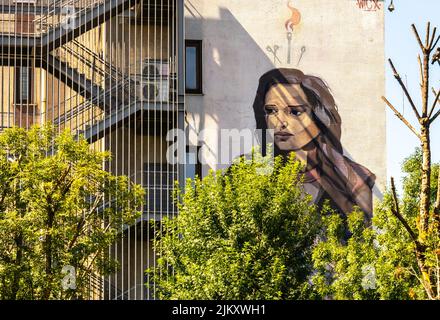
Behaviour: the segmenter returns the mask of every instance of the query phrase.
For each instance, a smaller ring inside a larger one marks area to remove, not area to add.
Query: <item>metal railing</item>
[[[62,24],[68,24],[70,19],[75,18],[79,16],[87,10],[93,9],[95,7],[105,2],[105,0],[60,0],[51,5],[49,2],[49,8],[48,12],[44,14],[33,20],[36,28],[40,34],[48,32],[48,31],[61,25]]]
[[[6,111],[8,112],[0,112],[0,132],[4,130],[5,129],[11,128],[14,126],[15,122],[15,112],[11,112]]]
[[[54,120],[54,125],[60,126],[72,120],[71,128],[72,132],[84,131],[88,126],[92,126],[104,120],[107,114],[98,107],[99,101],[112,98],[114,93],[121,90],[127,90],[130,86],[127,80],[116,83],[111,87],[105,90],[102,96],[94,97],[91,99],[87,99],[82,103],[77,106],[71,107],[69,111],[66,112]],[[108,109],[109,113],[115,112],[119,109],[119,105],[115,106],[114,111]],[[137,98],[133,98],[132,102],[135,102]],[[77,94],[70,99],[77,97]]]
[[[128,101],[137,101],[137,85],[136,80],[126,75],[89,48],[78,41],[74,40],[69,43],[59,48],[54,51],[56,57],[73,69],[81,73],[81,70],[88,70],[90,73],[88,79],[103,89],[102,95],[88,99],[76,106],[71,106],[69,111],[58,117],[54,122],[58,126],[70,121],[75,120],[71,130],[76,131],[82,129],[87,125],[92,125],[103,120],[105,115],[101,108],[96,107],[100,101],[107,101],[112,98],[115,102],[115,111],[122,104]],[[84,92],[80,92],[59,104],[61,110],[67,110],[67,105],[79,100],[84,100],[78,96],[84,96]],[[105,110],[111,113],[113,110]]]
[[[52,0],[48,1],[42,1],[38,4],[31,4],[29,11],[22,12],[24,13],[34,14],[36,16],[33,20],[27,21],[23,21],[21,15],[12,13],[10,14],[2,14],[0,32],[3,34],[14,34],[18,33],[28,36],[37,36],[45,33],[54,28],[58,27],[63,24],[68,24],[70,20],[68,19],[76,18],[87,11],[92,9],[99,5],[103,4],[106,0]],[[26,27],[27,31],[16,31],[17,27],[16,24],[22,22]],[[46,7],[48,10],[41,14],[41,10],[33,12],[32,7],[36,7],[34,6]],[[12,8],[18,6],[19,8],[24,4],[11,1],[9,4]]]
[[[76,40],[73,40],[69,43],[73,45],[78,49],[81,50],[92,57],[92,59],[97,61],[102,64],[105,68],[105,70],[108,70],[107,73],[114,74],[120,77],[121,78],[128,77],[112,64],[107,61],[100,55],[94,52],[89,48],[83,44]]]

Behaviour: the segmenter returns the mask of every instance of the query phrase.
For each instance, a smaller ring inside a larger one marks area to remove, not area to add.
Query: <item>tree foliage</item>
[[[163,220],[162,228],[155,242],[155,248],[159,255],[157,267],[147,270],[154,284],[158,298],[163,299],[291,299],[306,298],[309,287],[308,279],[311,269],[311,250],[318,230],[319,214],[311,202],[311,198],[302,192],[300,176],[301,166],[293,154],[286,164],[280,158],[276,158],[272,168],[266,159],[253,152],[252,160],[241,159],[230,167],[225,175],[220,171],[211,173],[201,180],[188,181],[184,192],[178,194],[179,204],[179,213],[177,217]]]
[[[7,129],[0,136],[0,299],[54,299],[85,298],[90,274],[96,273],[103,274],[114,269],[115,263],[105,254],[123,224],[130,224],[139,216],[144,192],[140,186],[132,184],[125,176],[114,176],[102,169],[105,162],[110,159],[109,152],[93,152],[84,138],[77,141],[67,130],[58,135],[51,126],[35,127],[28,131],[17,128]],[[72,286],[73,278],[63,285],[66,276],[73,276],[65,270],[66,265],[74,268],[76,281]]]
[[[313,250],[313,260],[316,272],[312,279],[317,298],[347,299],[428,299],[427,293],[418,264],[414,242],[405,228],[392,212],[395,208],[394,197],[390,189],[385,193],[383,201],[376,206],[372,226],[365,225],[363,212],[355,212],[348,216],[348,223],[352,236],[345,244],[341,231],[343,227],[343,221],[336,215],[327,216],[323,218],[323,228],[322,239]],[[418,148],[415,153],[404,161],[402,169],[405,174],[403,181],[403,192],[399,205],[401,214],[413,230],[417,230],[420,197],[422,152]],[[425,242],[425,261],[432,271],[428,276],[434,284],[440,282],[439,256],[440,252],[440,238],[437,231],[433,230]],[[437,189],[437,180],[439,172],[439,165],[433,165],[431,179],[431,196],[434,202]]]

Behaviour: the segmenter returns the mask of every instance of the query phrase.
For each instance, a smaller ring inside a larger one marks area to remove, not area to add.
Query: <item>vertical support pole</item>
[[[179,102],[178,121],[178,126],[179,132],[183,135],[182,139],[178,139],[178,181],[182,191],[183,191],[185,185],[186,175],[185,177],[186,153],[186,142],[187,140],[185,126],[185,111],[181,107]]]
[[[185,41],[184,18],[184,0],[176,0],[177,10],[177,56],[178,73],[177,77],[178,81],[178,95],[177,99],[178,113],[178,129],[186,133],[185,126]],[[185,133],[184,137],[182,141],[184,145],[179,145],[179,149],[184,151],[179,153],[179,156],[183,156],[183,159],[179,159],[178,170],[178,181],[182,189],[184,188],[185,180],[185,172],[186,144],[187,138]]]
[[[178,88],[179,104],[180,102],[180,97],[184,98],[185,90],[185,76],[184,78],[185,73],[184,66],[185,62],[184,58],[184,45],[185,41],[184,24],[184,0],[177,0],[177,36],[178,58]]]

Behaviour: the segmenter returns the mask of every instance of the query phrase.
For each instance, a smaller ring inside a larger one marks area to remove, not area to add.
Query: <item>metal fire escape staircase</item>
[[[79,86],[75,90],[79,93],[62,103],[66,104],[80,100],[79,96],[87,98],[81,103],[73,103],[74,108],[60,106],[67,111],[53,121],[56,126],[68,126],[78,134],[82,134],[90,142],[95,142],[124,121],[143,110],[149,111],[181,111],[182,105],[177,104],[175,87],[172,83],[175,77],[168,77],[169,98],[164,101],[157,101],[148,91],[146,97],[139,95],[143,85],[150,80],[143,78],[139,79],[125,74],[106,61],[100,56],[76,40],[74,40],[54,51],[52,67],[62,65],[63,73],[61,79],[66,83],[70,81],[72,85],[76,83],[70,80],[75,73],[83,79],[77,83]],[[93,81],[70,65],[80,66],[84,69],[91,71]],[[179,107],[175,107],[176,103]]]
[[[54,124],[60,126],[70,126],[73,131],[84,136],[89,142],[93,142],[103,137],[105,133],[110,131],[122,121],[142,110],[170,111],[170,104],[161,102],[154,99],[139,99],[139,87],[142,83],[122,73],[100,56],[79,42],[74,39],[142,1],[140,0],[59,0],[39,18],[34,21],[39,30],[40,34],[0,34],[0,53],[3,57],[8,56],[6,64],[26,65],[26,62],[19,57],[29,54],[35,57],[36,66],[43,68],[78,93],[67,100],[62,102],[65,106],[58,106],[59,110],[68,110],[53,120]],[[169,84],[171,100],[176,103],[177,94],[174,84],[175,78],[170,77]],[[67,15],[59,15],[61,9],[66,6],[71,8]],[[181,96],[175,111],[183,111],[183,102]],[[68,103],[73,107],[66,107]],[[0,62],[5,63],[4,58]]]
[[[3,52],[5,50],[14,51],[25,50],[29,51],[34,50],[35,53],[42,52],[49,52],[65,44],[75,38],[96,27],[104,22],[128,9],[139,2],[141,0],[61,0],[56,3],[50,11],[41,17],[41,21],[37,21],[37,25],[42,27],[40,35],[35,34],[31,36],[20,34],[0,34],[0,48]],[[58,15],[59,11],[61,7],[67,7],[72,8],[72,12],[66,11],[66,15]]]
[[[183,28],[176,29],[175,57],[170,57],[168,62],[172,71],[166,78],[169,93],[167,99],[158,99],[151,97],[150,92],[140,94],[141,90],[149,80],[150,71],[146,77],[137,78],[125,73],[107,61],[103,57],[81,43],[78,37],[128,9],[143,0],[58,0],[50,10],[39,9],[37,24],[40,28],[33,34],[0,33],[0,65],[25,66],[31,59],[36,67],[41,67],[64,83],[76,93],[58,104],[59,113],[53,121],[58,127],[69,127],[78,135],[82,135],[90,142],[96,141],[115,128],[138,115],[140,111],[147,111],[149,120],[156,121],[152,115],[173,112],[173,117],[168,114],[166,118],[177,118],[176,127],[184,129],[184,109],[183,102],[184,82],[181,78],[183,74],[183,61],[184,39]],[[91,274],[90,279],[92,290],[98,292],[104,287],[114,299],[129,299],[132,288],[122,292],[109,281],[99,276]],[[65,17],[59,15],[61,8],[67,5],[75,7],[75,14],[71,20],[67,29]],[[145,10],[146,1],[143,2],[145,12],[153,15],[155,24],[159,9],[164,10],[159,0],[150,0],[147,5],[155,5],[154,10]],[[175,2],[178,7],[176,21],[176,25],[183,26],[183,0],[179,0]],[[181,185],[184,185],[183,164],[178,164],[174,170],[172,176],[178,178]],[[163,194],[155,198],[167,200],[169,193],[166,189],[157,191]],[[0,6],[0,12],[11,13],[11,7]],[[151,187],[157,180],[148,176],[144,180],[153,179],[153,183],[148,183],[146,187]],[[154,204],[153,208],[163,209],[162,205]],[[36,6],[29,6],[29,10],[35,12]],[[147,219],[157,218],[156,212]],[[152,172],[149,167],[145,172]],[[152,208],[145,208],[149,212]],[[109,205],[105,203],[103,208]]]
[[[138,100],[135,94],[136,82],[106,61],[100,56],[76,40],[74,40],[69,43],[57,49],[52,57],[54,62],[50,65],[56,73],[58,70],[56,66],[62,65],[61,69],[63,70],[62,77],[66,80],[71,81],[72,76],[80,76],[80,81],[72,84],[79,84],[75,89],[78,93],[67,100],[63,102],[64,106],[59,106],[66,111],[54,120],[54,125],[63,126],[70,124],[70,128],[75,132],[80,133],[84,133],[84,129],[97,125],[106,118],[106,115],[111,116],[116,113],[128,103]],[[84,70],[88,70],[91,75],[86,76],[70,65],[80,66]],[[85,137],[91,142],[95,141],[104,133],[100,131],[98,135]],[[74,105],[70,108],[66,107],[67,104]],[[87,98],[82,100],[80,96]]]
[[[53,54],[54,50],[61,49],[66,52],[69,48],[69,44],[74,41],[78,44],[74,39],[126,10],[141,0],[59,0],[50,7],[46,7],[46,11],[34,21],[33,29],[39,29],[37,33],[32,34],[14,33],[0,33],[0,51],[2,64],[17,65],[23,66],[28,64],[29,57],[34,57],[35,67],[41,67],[56,77],[85,98],[95,101],[97,106],[104,110],[109,111],[117,106],[120,102],[114,100],[102,86],[97,84],[75,68],[71,66],[58,55]],[[61,8],[69,8],[64,15],[59,15]],[[26,13],[32,13],[33,8],[28,6]],[[7,7],[1,6],[1,11],[7,13]],[[14,7],[10,5],[9,12]],[[74,58],[81,58],[76,54]],[[74,50],[69,52],[75,54]]]

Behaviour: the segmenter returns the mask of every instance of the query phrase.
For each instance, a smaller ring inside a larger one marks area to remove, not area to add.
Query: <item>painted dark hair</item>
[[[279,68],[281,69],[273,69],[267,72],[260,77],[259,84],[253,106],[256,121],[257,129],[267,130],[267,126],[264,108],[266,94],[272,86],[279,84],[299,84],[306,95],[309,102],[312,106],[313,116],[314,121],[322,132],[325,132],[326,142],[328,144],[341,153],[343,152],[340,141],[341,135],[341,120],[333,97],[327,85],[319,78],[314,76],[306,75],[301,71],[297,69]],[[262,143],[263,151],[265,148],[265,143]],[[276,155],[278,148],[274,146]]]

